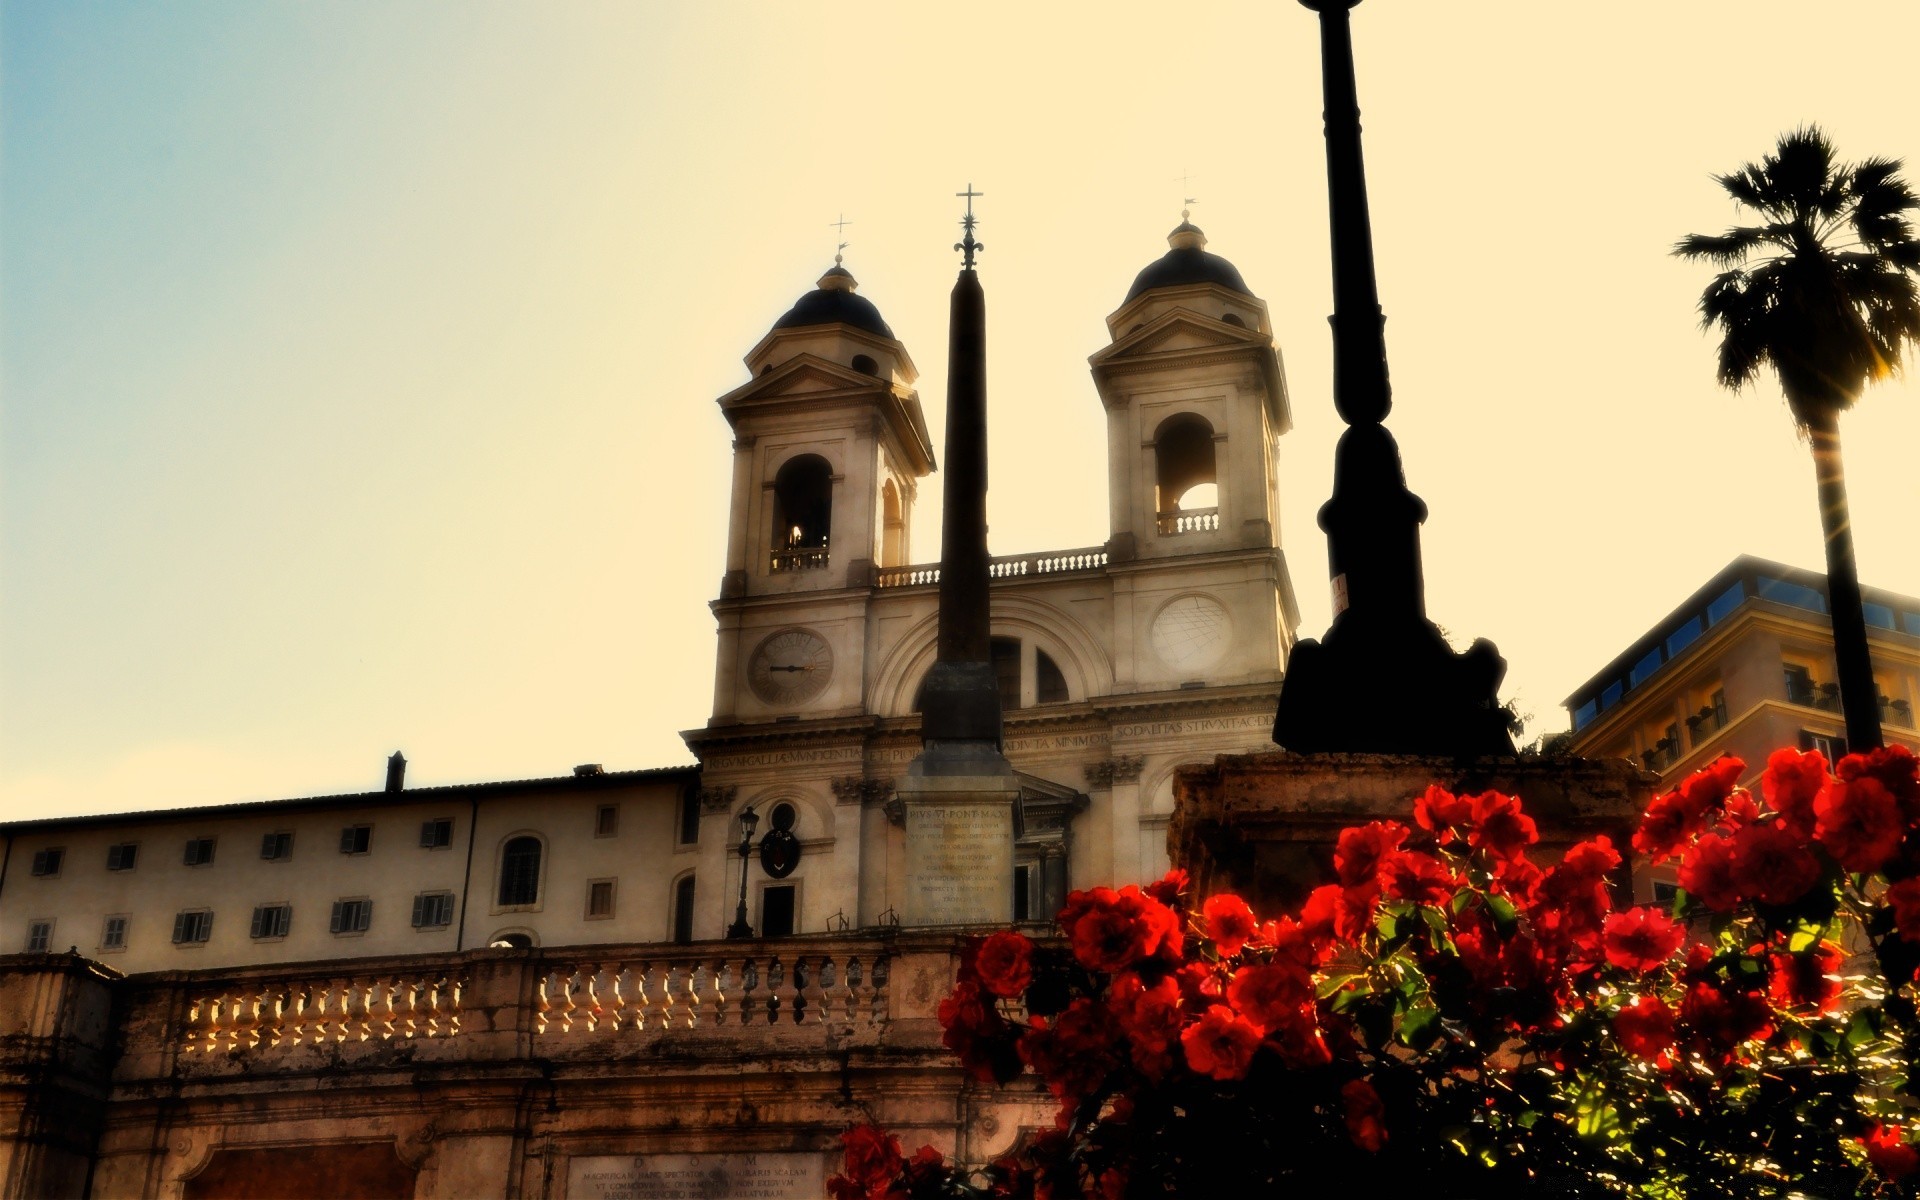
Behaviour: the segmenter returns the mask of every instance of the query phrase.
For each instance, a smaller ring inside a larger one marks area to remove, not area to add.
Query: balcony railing
[[[1108,554],[1103,546],[1093,546],[1073,549],[994,557],[989,562],[989,577],[996,579],[1103,570],[1108,563]],[[940,577],[939,564],[919,564],[909,566],[884,568],[879,571],[877,587],[888,588],[938,584]]]
[[[1175,510],[1157,513],[1158,531],[1162,536],[1168,536],[1218,530],[1220,521],[1218,507],[1214,508]]]
[[[829,550],[825,547],[803,547],[772,552],[769,569],[773,574],[826,568],[829,564]]]

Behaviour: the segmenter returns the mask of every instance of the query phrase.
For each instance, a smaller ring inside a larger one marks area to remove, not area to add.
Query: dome
[[[891,339],[894,335],[873,303],[855,294],[857,282],[850,272],[837,263],[820,278],[817,289],[804,294],[771,328],[778,329],[842,323]]]
[[[1123,303],[1131,301],[1146,291],[1159,288],[1210,283],[1249,297],[1253,295],[1236,268],[1226,259],[1205,251],[1206,237],[1199,228],[1184,220],[1167,236],[1171,249],[1161,258],[1150,264],[1137,275]]]

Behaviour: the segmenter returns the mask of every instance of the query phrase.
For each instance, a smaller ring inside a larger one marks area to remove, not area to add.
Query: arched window
[[[1223,323],[1239,327],[1245,327],[1245,321],[1237,314],[1229,312],[1223,315],[1221,319]]]
[[[542,847],[540,839],[529,836],[511,838],[504,847],[502,852],[498,892],[498,906],[503,907],[532,905],[538,903]]]
[[[997,637],[990,640],[991,663],[994,667],[1003,713],[1023,708],[1023,685],[1022,642],[1014,638]],[[1062,671],[1050,656],[1035,646],[1034,651],[1034,701],[1039,704],[1062,703],[1071,700]],[[923,676],[914,696],[911,711],[918,713],[923,711],[928,676]]]
[[[772,534],[772,570],[777,572],[826,567],[828,560],[827,549],[831,533],[832,471],[829,462],[817,455],[800,455],[785,463],[775,477]]]
[[[1055,662],[1044,651],[1036,649],[1035,656],[1036,678],[1036,702],[1040,704],[1061,703],[1067,702],[1070,698],[1064,676]]]
[[[1167,418],[1156,432],[1154,443],[1157,488],[1156,501],[1159,532],[1164,535],[1218,528],[1216,463],[1214,432],[1207,420],[1191,412]]]
[[[489,946],[497,948],[529,949],[535,947],[535,940],[532,934],[524,931],[506,931],[496,934],[489,942]]]
[[[876,361],[867,355],[854,355],[851,361],[851,365],[854,370],[869,375],[878,375],[878,369]]]
[[[674,887],[672,906],[672,941],[678,945],[693,942],[694,922],[695,876],[688,874],[677,881]]]
[[[906,532],[903,508],[899,492],[893,480],[888,480],[883,487],[882,495],[883,515],[883,531],[880,566],[885,567],[906,565]]]

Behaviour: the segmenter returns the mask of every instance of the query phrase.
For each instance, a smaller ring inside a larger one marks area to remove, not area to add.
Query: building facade
[[[1756,777],[1770,752],[1787,745],[1820,750],[1833,762],[1848,750],[1838,696],[1825,576],[1746,555],[1733,561],[1566,700],[1572,723],[1571,754],[1596,758],[1625,758],[1658,774],[1665,787],[1726,753],[1743,759]],[[1920,749],[1915,713],[1920,704],[1920,599],[1864,588],[1865,610],[1884,739]]]
[[[1011,1099],[971,1086],[940,1047],[935,1007],[954,971],[958,931],[902,929],[905,843],[893,786],[919,749],[917,691],[935,656],[938,564],[912,561],[912,505],[936,463],[907,349],[838,264],[747,353],[748,381],[718,399],[734,436],[726,572],[712,606],[717,632],[712,712],[683,737],[699,765],[409,790],[397,760],[381,792],[6,825],[0,898],[0,1118],[6,1194],[280,1195],[817,1196],[836,1131],[867,1116],[978,1162],[1052,1119],[1046,1098]],[[1279,539],[1277,438],[1290,426],[1286,384],[1265,305],[1185,221],[1107,320],[1111,340],[1089,363],[1108,429],[1109,528],[1082,546],[992,560],[992,651],[1005,709],[1005,752],[1020,776],[1012,889],[1016,919],[1045,920],[1070,888],[1144,880],[1163,872],[1176,768],[1265,748],[1297,616]],[[776,869],[739,851],[747,812],[799,849]],[[743,903],[753,938],[721,940]]]

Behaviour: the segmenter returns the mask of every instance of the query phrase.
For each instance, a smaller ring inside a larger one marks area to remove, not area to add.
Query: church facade
[[[897,783],[920,748],[917,691],[935,656],[938,566],[912,561],[912,505],[936,464],[908,350],[838,264],[747,353],[748,381],[718,399],[734,435],[726,573],[719,586],[712,714],[683,735],[699,766],[610,773],[591,766],[551,779],[408,790],[397,761],[379,793],[5,825],[7,873],[0,876],[0,1031],[11,1049],[0,1066],[0,1174],[8,1194],[254,1195],[293,1172],[339,1195],[693,1195],[817,1195],[835,1131],[867,1115],[977,1161],[1048,1119],[1044,1097],[1021,1105],[971,1088],[941,1049],[934,1009],[951,976],[961,930],[901,928],[906,860]],[[1071,888],[1142,881],[1163,872],[1176,768],[1265,748],[1297,617],[1278,533],[1277,440],[1290,425],[1286,384],[1265,305],[1184,220],[1107,321],[1111,339],[1089,364],[1108,428],[1109,529],[1085,547],[997,556],[991,566],[992,654],[1019,791],[1011,889],[1016,920],[1045,921]],[[741,852],[747,828],[797,849],[775,860]]]

